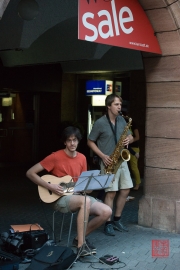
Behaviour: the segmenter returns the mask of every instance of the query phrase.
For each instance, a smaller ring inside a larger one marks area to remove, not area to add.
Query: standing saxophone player
[[[126,135],[123,134],[127,124],[123,117],[119,115],[121,109],[122,103],[122,99],[119,95],[111,94],[106,97],[105,103],[106,109],[106,114],[99,118],[94,124],[90,134],[88,138],[88,146],[92,149],[94,153],[100,157],[100,161],[101,173],[105,173],[107,172],[106,168],[112,165],[113,161],[112,154],[114,150],[117,146],[120,140],[122,140],[121,144],[122,144],[124,148],[128,146],[128,144],[133,142],[133,138],[130,131],[128,130]],[[128,167],[126,160],[120,163],[120,167],[116,170],[114,179],[111,186],[104,190],[106,193],[104,203],[109,206],[113,209],[114,200],[117,192],[117,197],[114,215],[113,219],[109,218],[104,227],[104,233],[107,235],[112,236],[116,235],[114,229],[120,231],[128,231],[128,229],[121,221],[121,215],[128,195],[130,190],[133,186],[133,184]]]

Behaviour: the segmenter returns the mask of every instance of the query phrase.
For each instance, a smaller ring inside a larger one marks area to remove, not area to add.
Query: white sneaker
[[[135,199],[135,197],[129,196],[126,198],[126,202],[130,201]]]

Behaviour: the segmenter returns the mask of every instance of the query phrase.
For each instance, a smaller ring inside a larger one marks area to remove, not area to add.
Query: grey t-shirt
[[[107,155],[111,155],[115,148],[116,144],[115,145],[115,140],[113,132],[111,128],[108,120],[106,116],[104,115],[95,122],[91,131],[88,137],[88,139],[98,143],[97,144],[98,148],[105,154]],[[125,127],[127,124],[123,117],[121,116],[117,116],[117,125],[116,129],[117,141],[119,140],[123,132]],[[131,134],[130,130],[129,132],[128,130],[128,135]],[[113,124],[113,128],[115,127]]]

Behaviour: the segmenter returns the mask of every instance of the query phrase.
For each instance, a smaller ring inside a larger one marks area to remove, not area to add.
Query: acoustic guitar
[[[39,195],[41,200],[46,203],[50,203],[54,202],[60,198],[60,197],[65,195],[69,195],[73,194],[73,188],[75,185],[75,181],[74,183],[72,177],[68,175],[60,178],[52,175],[46,174],[48,175],[43,175],[41,178],[48,183],[53,184],[57,184],[63,187],[64,191],[64,194],[62,195],[58,195],[47,189],[43,187],[38,185],[38,189]]]

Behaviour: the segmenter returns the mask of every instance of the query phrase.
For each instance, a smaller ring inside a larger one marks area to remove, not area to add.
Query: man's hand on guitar
[[[72,181],[72,177],[68,175],[67,175],[63,177],[58,177],[51,175],[50,175],[46,174],[48,175],[44,175],[41,177],[47,184],[48,182],[48,186],[44,187],[39,185],[38,186],[39,195],[42,201],[47,203],[51,203],[55,201],[61,197],[61,196],[68,195],[72,194],[72,192],[67,192],[67,186],[74,184]]]
[[[64,190],[63,187],[57,184],[49,184],[51,188],[51,191],[56,194],[60,196],[62,196],[64,194]]]

